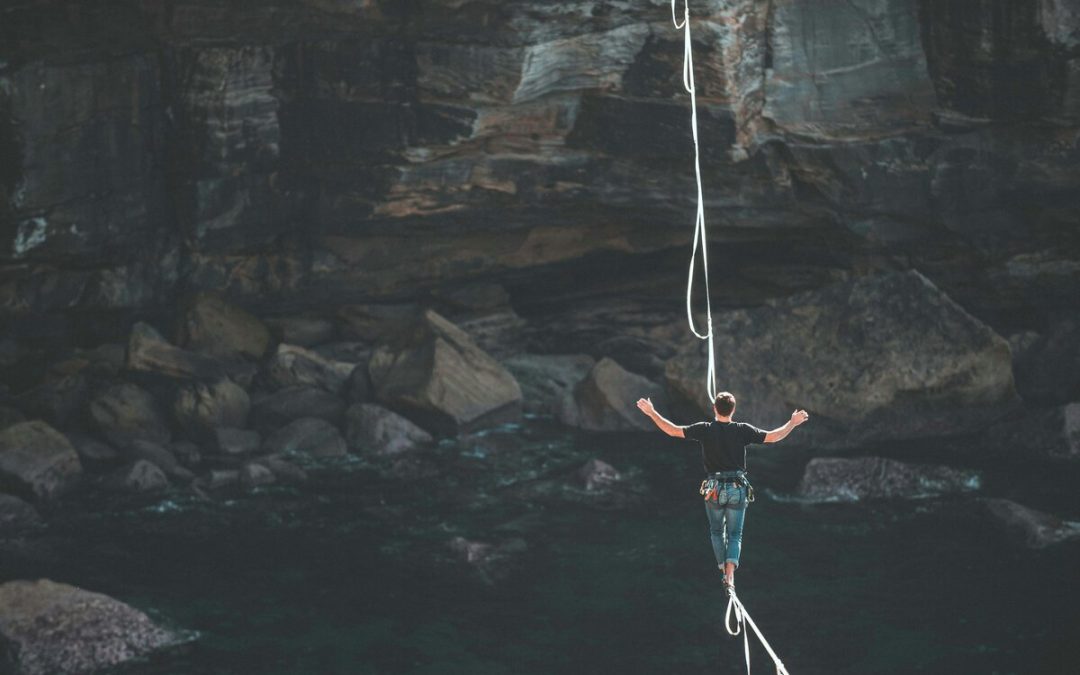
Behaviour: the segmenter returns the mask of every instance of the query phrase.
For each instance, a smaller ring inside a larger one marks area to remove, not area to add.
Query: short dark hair
[[[733,394],[726,392],[721,392],[715,395],[714,404],[714,410],[719,416],[724,417],[731,415],[736,407],[736,400]]]

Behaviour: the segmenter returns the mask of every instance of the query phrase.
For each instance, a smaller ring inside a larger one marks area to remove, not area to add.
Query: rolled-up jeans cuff
[[[737,569],[739,565],[739,561],[735,559],[730,559],[730,558],[725,561],[725,563],[730,563],[734,564]]]

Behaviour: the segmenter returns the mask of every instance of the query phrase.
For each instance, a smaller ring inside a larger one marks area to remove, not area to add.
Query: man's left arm
[[[797,410],[792,413],[791,418],[783,426],[766,433],[764,443],[775,443],[780,441],[787,437],[796,427],[804,423],[808,420],[808,413],[804,410]]]

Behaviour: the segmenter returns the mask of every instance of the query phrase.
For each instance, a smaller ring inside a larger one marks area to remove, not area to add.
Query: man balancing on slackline
[[[718,565],[723,573],[725,586],[734,588],[734,572],[739,562],[743,527],[747,505],[754,493],[746,476],[746,445],[754,443],[775,443],[787,437],[794,428],[807,421],[809,415],[803,410],[794,410],[789,421],[781,427],[767,432],[746,423],[731,421],[737,401],[731,393],[721,392],[716,395],[713,404],[715,419],[686,426],[675,425],[657,412],[649,398],[638,399],[637,406],[668,436],[696,440],[702,447],[702,457],[707,476],[701,486],[700,493],[704,496],[712,546]]]

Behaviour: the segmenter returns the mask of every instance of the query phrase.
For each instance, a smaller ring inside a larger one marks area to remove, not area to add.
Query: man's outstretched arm
[[[659,414],[653,406],[650,399],[646,398],[642,398],[637,401],[637,407],[653,421],[659,429],[670,436],[678,438],[684,438],[684,427],[676,425]]]
[[[802,424],[808,420],[808,413],[804,410],[795,410],[788,422],[782,426],[766,433],[765,443],[775,443],[780,441],[787,437],[794,428]]]

